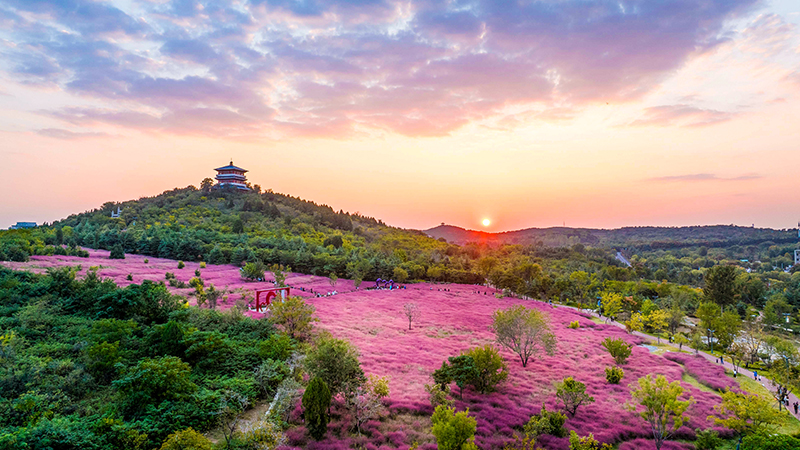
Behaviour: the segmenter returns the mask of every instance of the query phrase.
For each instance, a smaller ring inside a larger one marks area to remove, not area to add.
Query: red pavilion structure
[[[232,159],[230,164],[224,167],[216,168],[217,174],[215,178],[218,182],[217,186],[220,188],[230,187],[242,190],[249,191],[251,190],[246,183],[247,182],[245,174],[247,170],[234,165]]]

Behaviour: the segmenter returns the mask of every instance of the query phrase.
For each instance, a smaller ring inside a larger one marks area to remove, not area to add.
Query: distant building
[[[17,222],[17,223],[9,228],[10,229],[24,229],[33,228],[37,227],[37,223],[35,222]]]
[[[234,165],[232,159],[229,165],[214,169],[218,172],[215,178],[218,181],[217,188],[233,187],[241,190],[248,191],[252,190],[247,186],[247,182],[245,174],[248,171]]]
[[[119,218],[121,214],[121,207],[118,207],[116,211],[112,210],[111,214],[111,218]]]
[[[794,251],[794,264],[796,265],[800,265],[800,249],[798,249]]]

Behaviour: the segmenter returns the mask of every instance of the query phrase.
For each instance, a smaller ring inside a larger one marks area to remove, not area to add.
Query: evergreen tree
[[[109,257],[109,259],[125,259],[125,254],[123,249],[121,245],[119,244],[118,244],[113,247],[112,248]]]
[[[302,398],[303,413],[305,422],[310,435],[317,440],[321,440],[325,435],[327,431],[327,425],[329,421],[328,411],[332,396],[327,384],[319,377],[314,377],[310,382]]]

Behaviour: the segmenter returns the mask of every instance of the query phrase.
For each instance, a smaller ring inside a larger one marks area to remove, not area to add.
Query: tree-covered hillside
[[[474,283],[481,280],[461,257],[464,252],[460,248],[428,237],[420,232],[389,227],[378,220],[360,215],[334,211],[331,207],[268,191],[263,193],[211,188],[205,183],[205,189],[190,187],[166,192],[158,196],[120,203],[106,203],[100,209],[70,216],[54,224],[42,234],[43,244],[69,244],[109,250],[119,247],[126,253],[142,254],[188,261],[202,260],[212,264],[236,264],[259,260],[266,264],[281,264],[299,272],[361,279],[394,278],[399,280],[431,278],[450,281]],[[121,208],[121,217],[111,218],[111,212]]]

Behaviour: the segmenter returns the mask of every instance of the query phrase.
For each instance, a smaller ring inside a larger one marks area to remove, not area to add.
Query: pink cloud
[[[739,113],[728,112],[699,108],[688,105],[667,105],[644,109],[643,116],[627,125],[634,127],[649,126],[666,126],[699,127],[709,126],[728,121],[736,117]]]

